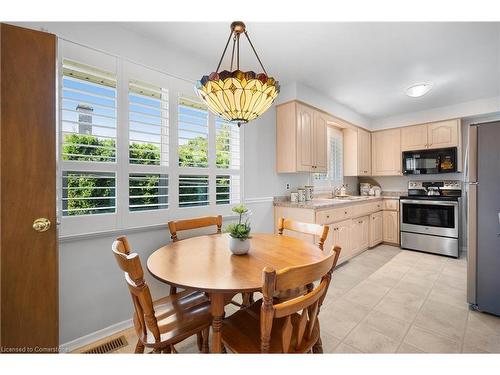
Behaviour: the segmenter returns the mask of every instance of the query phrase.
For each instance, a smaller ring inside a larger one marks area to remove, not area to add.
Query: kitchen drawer
[[[343,207],[341,208],[331,209],[317,212],[316,217],[316,223],[321,224],[327,224],[347,219],[351,217],[352,213],[352,207]]]
[[[384,210],[399,211],[399,200],[397,199],[384,199],[383,204],[383,208]]]
[[[352,210],[352,217],[355,218],[367,215],[369,215],[372,209],[372,203],[365,203],[361,204],[353,205]]]
[[[382,210],[383,204],[382,200],[378,200],[380,201],[370,202],[369,205],[369,212],[366,213],[373,213]]]

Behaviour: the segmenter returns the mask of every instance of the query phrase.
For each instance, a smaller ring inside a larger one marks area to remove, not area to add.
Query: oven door
[[[400,230],[406,232],[420,233],[425,234],[441,236],[458,238],[458,231],[459,201],[444,201],[420,200],[400,199]]]

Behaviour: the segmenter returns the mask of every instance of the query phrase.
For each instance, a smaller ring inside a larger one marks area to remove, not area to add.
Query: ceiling
[[[306,85],[326,95],[370,119],[379,119],[395,115],[445,106],[499,95],[500,77],[500,23],[247,23],[247,30],[268,72],[279,80],[282,85],[295,81]],[[229,33],[229,23],[195,23],[179,22],[139,23],[121,23],[123,27],[165,44],[174,45],[200,61],[206,62],[207,71],[199,74],[209,73],[215,69]],[[430,82],[434,84],[433,90],[422,98],[410,98],[405,95],[405,89],[410,85],[419,82]],[[241,70],[258,70],[258,64],[245,39],[241,44]],[[223,67],[228,68],[228,59]]]

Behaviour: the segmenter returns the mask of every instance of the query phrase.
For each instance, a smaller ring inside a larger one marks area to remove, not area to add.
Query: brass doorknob
[[[47,231],[50,227],[51,226],[51,222],[46,218],[37,218],[39,219],[35,219],[33,223],[33,229],[38,232],[43,232]]]

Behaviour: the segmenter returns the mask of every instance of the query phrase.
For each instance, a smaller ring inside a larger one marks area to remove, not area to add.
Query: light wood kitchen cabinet
[[[405,127],[401,129],[401,150],[404,151],[422,150],[427,148],[428,144],[428,129],[426,124],[422,124],[424,125],[420,125]]]
[[[344,176],[371,176],[371,133],[359,128],[347,128],[343,130],[343,146]]]
[[[351,243],[352,255],[357,254],[365,250],[369,247],[369,216],[366,216],[358,218],[352,220],[350,239],[351,237]]]
[[[370,236],[369,245],[371,248],[383,242],[383,222],[382,211],[380,211],[370,215],[370,221],[369,238]]]
[[[330,120],[328,115],[313,108],[298,102],[294,101],[277,106],[276,137],[276,169],[278,173],[312,172],[323,173],[327,173],[327,125]]]
[[[401,128],[401,151],[407,151],[455,147],[460,147],[460,120],[456,119],[454,120],[450,120]]]
[[[396,211],[383,211],[382,216],[383,214],[383,241],[388,243],[399,244],[399,213]]]
[[[331,237],[330,249],[333,244],[341,247],[340,260],[352,258],[353,254],[351,243],[351,232],[352,220],[347,220],[343,221],[330,225]]]
[[[313,166],[314,172],[319,173],[326,173],[328,168],[327,136],[327,129],[329,118],[329,116],[319,111],[314,111],[314,129],[313,134],[314,138],[313,143],[313,160],[314,164]]]
[[[432,149],[439,148],[455,147],[459,147],[460,139],[460,120],[450,120],[446,121],[427,124],[428,134],[428,148]]]
[[[372,176],[388,176],[401,175],[401,166],[402,162],[401,149],[401,129],[397,128],[398,129],[392,129],[380,131],[372,133]]]
[[[297,157],[297,171],[312,171],[314,162],[313,159],[314,124],[314,112],[311,108],[301,105],[297,105]]]

